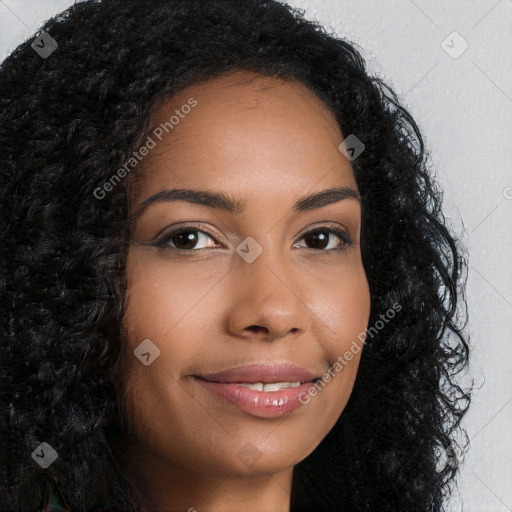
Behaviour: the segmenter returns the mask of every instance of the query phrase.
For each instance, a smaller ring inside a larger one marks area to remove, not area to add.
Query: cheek
[[[333,355],[334,350],[338,356],[351,341],[358,338],[367,328],[370,312],[370,294],[368,282],[362,264],[358,265],[348,265],[317,284],[312,299],[312,305],[315,313],[329,334],[329,352]]]
[[[180,329],[181,323],[200,322],[200,318],[196,318],[201,310],[207,292],[215,283],[215,272],[202,273],[184,270],[183,266],[148,257],[135,247],[129,254],[126,267],[127,283],[126,307],[124,324],[127,330],[131,344],[141,339],[154,337],[161,340],[171,338],[170,333]]]
[[[367,279],[362,264],[353,264],[342,268],[328,280],[324,281],[318,289],[318,293],[314,299],[314,311],[323,329],[323,333],[319,334],[329,367],[328,371],[323,375],[322,380],[329,389],[330,399],[326,405],[326,412],[334,421],[338,417],[350,397],[356,377],[363,346],[370,313],[370,293]]]
[[[337,272],[332,273],[328,279],[324,279],[313,288],[315,292],[311,297],[311,307],[317,320],[318,331],[316,338],[321,341],[329,367],[322,377],[323,384],[319,385],[317,391],[312,390],[313,394],[323,395],[325,386],[329,398],[325,403],[325,412],[333,422],[337,419],[348,401],[355,381],[360,360],[370,313],[370,291],[363,265],[356,260],[353,265],[340,266]]]

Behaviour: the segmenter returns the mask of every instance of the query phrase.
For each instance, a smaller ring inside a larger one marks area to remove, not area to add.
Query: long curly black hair
[[[126,472],[123,451],[127,426],[116,392],[122,358],[122,320],[126,285],[124,267],[129,237],[127,178],[100,200],[93,192],[104,185],[143,142],[153,104],[187,87],[236,70],[248,70],[269,76],[302,81],[332,111],[344,136],[354,134],[365,144],[365,151],[351,163],[363,201],[362,255],[371,291],[371,326],[396,302],[404,308],[366,340],[352,396],[336,424],[315,451],[293,469],[291,511],[441,511],[452,491],[464,452],[460,438],[468,438],[459,423],[469,406],[471,390],[458,383],[458,374],[468,368],[465,301],[466,259],[441,210],[441,193],[433,177],[419,128],[390,87],[369,73],[356,45],[329,33],[317,23],[305,20],[303,11],[272,0],[94,0],[80,2],[45,23],[37,35],[47,32],[59,45],[46,59],[31,47],[33,38],[17,47],[0,66],[0,188],[1,195],[0,328],[0,511],[33,511],[42,505],[41,479],[53,478],[72,512],[103,510],[141,512],[142,495]],[[56,461],[44,470],[30,454],[44,441],[59,453]]]

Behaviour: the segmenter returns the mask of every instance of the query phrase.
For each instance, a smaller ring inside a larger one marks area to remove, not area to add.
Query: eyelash
[[[203,228],[203,229],[193,226],[184,226],[176,229],[162,236],[149,245],[151,245],[164,250],[170,249],[184,253],[188,253],[205,250],[206,249],[182,249],[170,246],[170,242],[172,238],[181,233],[192,232],[197,232],[206,235],[218,243],[213,234]],[[326,232],[335,235],[341,240],[341,244],[336,249],[319,249],[304,247],[300,248],[323,252],[339,252],[347,250],[351,246],[353,245],[353,240],[347,232],[339,228],[327,226],[318,226],[303,234],[299,240],[304,239],[308,234],[319,232]]]

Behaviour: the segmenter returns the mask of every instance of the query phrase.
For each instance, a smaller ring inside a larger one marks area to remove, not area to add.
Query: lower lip
[[[235,405],[243,411],[252,415],[263,418],[279,418],[291,412],[304,404],[299,399],[301,395],[305,396],[309,388],[314,385],[314,382],[307,382],[295,388],[288,388],[277,391],[269,392],[264,392],[257,391],[232,383],[220,383],[207,381],[195,376],[195,380],[200,383],[203,387],[225,399]]]

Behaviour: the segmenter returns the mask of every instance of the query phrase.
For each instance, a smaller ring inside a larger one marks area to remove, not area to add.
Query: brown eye
[[[199,231],[195,230],[188,229],[174,234],[171,239],[173,243],[177,248],[184,249],[193,249],[198,242],[199,238],[198,232]]]
[[[353,243],[353,242],[347,232],[341,229],[328,227],[322,227],[311,230],[300,239],[305,241],[308,248],[316,250],[322,250],[326,252],[333,250],[341,250],[345,249]],[[332,239],[338,238],[337,244],[335,241],[334,246],[328,247]]]
[[[206,232],[192,227],[181,228],[165,235],[156,240],[153,245],[165,249],[174,249],[188,251],[198,250],[215,246],[215,244],[204,247],[195,247],[199,244],[203,244],[209,240],[214,240],[212,236]]]

